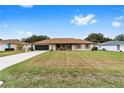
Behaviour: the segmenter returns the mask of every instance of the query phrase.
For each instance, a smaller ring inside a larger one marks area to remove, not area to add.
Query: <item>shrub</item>
[[[29,49],[30,51],[34,51],[33,47],[30,47]]]
[[[94,51],[98,50],[98,47],[95,47],[95,46],[90,50]]]
[[[14,48],[6,48],[5,51],[14,51]]]
[[[53,51],[53,49],[49,50],[52,51]]]
[[[106,51],[106,49],[104,48],[101,50]]]

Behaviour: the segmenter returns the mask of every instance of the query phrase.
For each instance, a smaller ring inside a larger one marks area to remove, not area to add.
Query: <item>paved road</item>
[[[35,56],[42,53],[47,52],[45,51],[34,51],[32,52],[22,53],[8,56],[2,57],[0,57],[0,70],[1,70],[10,66],[21,62]]]

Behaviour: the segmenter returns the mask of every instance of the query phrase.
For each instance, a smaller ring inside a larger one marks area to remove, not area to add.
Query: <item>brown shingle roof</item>
[[[84,40],[71,38],[52,38],[54,39],[49,39],[41,41],[35,42],[35,44],[67,44],[65,43],[72,44],[77,44],[78,43],[83,44],[87,44],[91,43],[91,42]]]
[[[20,41],[16,39],[8,39],[6,40],[2,40],[1,39],[0,44],[9,44],[7,43],[14,44],[19,44],[23,45],[28,44],[28,43]]]
[[[46,39],[48,40],[44,40],[36,42],[35,43],[35,44],[40,45],[49,44],[50,43],[50,39]]]

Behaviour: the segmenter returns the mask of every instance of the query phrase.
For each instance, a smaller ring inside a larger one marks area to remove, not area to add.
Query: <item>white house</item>
[[[0,51],[11,50],[26,50],[30,48],[31,46],[29,43],[23,42],[16,39],[9,39],[7,40],[1,40],[0,43]]]
[[[124,41],[107,41],[109,42],[105,42],[97,45],[95,46],[98,47],[98,50],[102,50],[115,51],[124,51]]]

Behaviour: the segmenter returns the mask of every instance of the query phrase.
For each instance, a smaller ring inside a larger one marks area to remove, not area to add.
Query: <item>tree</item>
[[[29,43],[33,43],[39,41],[47,39],[49,39],[51,38],[46,35],[34,35],[32,36],[31,36],[27,38],[23,38],[22,41]]]
[[[90,33],[92,34],[88,35],[88,37],[84,39],[92,42],[98,42],[103,43],[101,42],[111,41],[113,39],[111,39],[107,37],[108,38],[104,37],[104,35],[100,33]]]
[[[104,37],[104,42],[108,41],[112,41],[112,39],[108,37]]]
[[[115,40],[122,41],[124,41],[124,34],[121,34],[117,36],[113,39]]]

